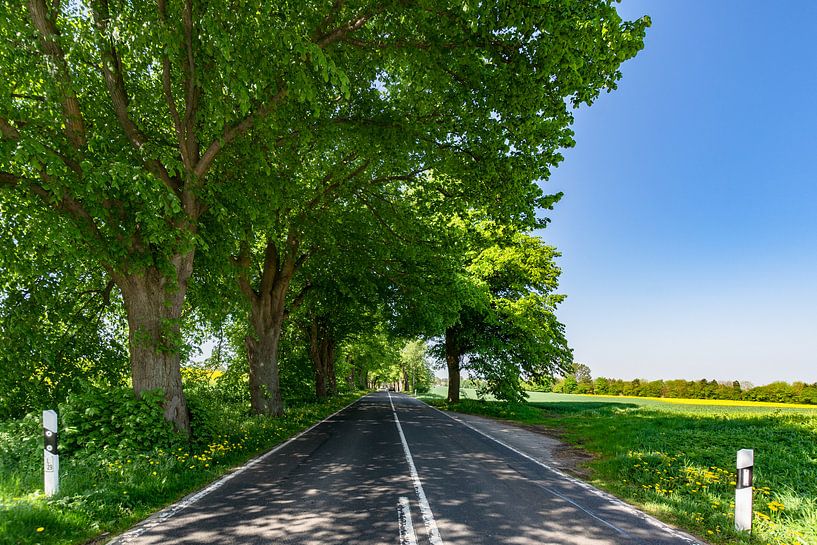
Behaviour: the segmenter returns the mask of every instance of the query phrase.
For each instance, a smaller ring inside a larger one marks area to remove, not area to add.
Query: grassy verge
[[[464,399],[457,405],[447,405],[439,392],[434,392],[425,399],[441,408],[511,420],[559,430],[564,438],[596,455],[589,464],[594,484],[641,507],[661,519],[686,529],[713,543],[736,544],[817,545],[817,410],[783,409],[750,402],[745,405],[702,405],[698,399],[688,405],[679,400],[665,401],[625,398],[547,394],[537,394],[525,405],[508,405],[492,401]],[[738,534],[733,530],[735,455],[739,448],[755,448],[754,535]]]
[[[39,419],[34,414],[21,421],[0,423],[0,544],[19,545],[28,544],[57,545],[82,543],[107,534],[120,532],[159,509],[214,480],[236,466],[282,442],[326,417],[358,398],[360,394],[348,394],[322,403],[305,405],[288,410],[282,418],[250,417],[228,411],[222,414],[224,425],[205,443],[180,443],[172,448],[158,448],[148,452],[126,452],[110,449],[95,453],[85,452],[68,457],[61,456],[61,490],[59,495],[49,499],[42,495],[42,445]]]

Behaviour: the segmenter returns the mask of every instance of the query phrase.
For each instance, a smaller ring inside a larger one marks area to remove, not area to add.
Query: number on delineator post
[[[735,506],[735,528],[739,531],[751,531],[752,526],[753,474],[754,457],[752,449],[740,449],[737,454],[737,464]]]
[[[52,410],[43,410],[44,458],[44,489],[46,496],[52,496],[58,492],[59,488],[59,466],[57,413]]]

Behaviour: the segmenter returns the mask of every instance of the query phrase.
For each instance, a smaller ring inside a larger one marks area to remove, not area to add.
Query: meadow
[[[432,389],[426,400],[442,408],[512,420],[539,426],[592,454],[593,458],[588,464],[593,484],[622,498],[667,522],[682,528],[712,543],[734,544],[817,545],[817,408],[754,402],[613,397],[530,392],[528,402],[521,405],[511,405],[489,400],[477,400],[474,390],[467,390],[459,405],[448,405],[444,400],[445,388]],[[749,535],[733,531],[736,450],[752,447],[755,453],[755,482],[753,533]]]

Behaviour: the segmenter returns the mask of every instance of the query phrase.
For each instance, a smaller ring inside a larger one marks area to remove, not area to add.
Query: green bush
[[[150,451],[158,447],[170,447],[181,439],[173,430],[172,424],[164,419],[162,404],[165,394],[160,390],[145,391],[138,398],[130,388],[118,388],[109,390],[92,389],[82,393],[70,395],[65,403],[60,404],[59,411],[62,426],[60,435],[61,453],[68,454],[81,450],[88,452],[110,449],[144,452]]]
[[[36,413],[30,413],[21,419],[4,422],[0,422],[0,475],[12,477],[14,479],[0,478],[0,495],[16,490],[39,486],[42,472],[42,432],[40,416]]]

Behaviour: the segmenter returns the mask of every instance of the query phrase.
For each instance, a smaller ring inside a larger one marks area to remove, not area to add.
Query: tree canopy
[[[285,319],[302,298],[289,288],[309,285],[299,274],[307,261],[338,243],[337,233],[365,214],[381,235],[416,220],[423,225],[480,208],[496,222],[530,223],[538,207],[549,205],[538,184],[562,158],[558,150],[572,145],[572,108],[592,103],[601,92],[615,89],[622,63],[641,50],[648,18],[624,22],[609,1],[519,3],[321,2],[235,4],[221,0],[83,0],[72,2],[31,0],[8,7],[0,16],[0,63],[7,75],[0,87],[0,189],[3,193],[3,238],[11,224],[24,225],[29,235],[54,245],[60,271],[80,261],[100,286],[115,285],[127,324],[131,382],[136,392],[162,388],[165,415],[180,431],[188,430],[188,413],[180,375],[184,315],[190,278],[233,279],[249,324],[245,341],[257,412],[280,414],[277,360]],[[526,327],[523,296],[503,310],[521,333]],[[424,313],[409,285],[404,282],[394,303]],[[416,244],[395,238],[409,256]]]
[[[556,319],[555,308],[565,297],[556,293],[560,271],[555,262],[558,253],[539,238],[490,221],[481,220],[464,229],[463,234],[468,242],[464,256],[463,282],[470,286],[470,296],[462,302],[457,320],[445,329],[444,340],[438,350],[446,361],[449,377],[449,402],[459,401],[459,376],[462,369],[483,380],[485,385],[482,394],[489,393],[499,399],[518,401],[524,398],[523,383],[537,382],[556,373],[563,372],[572,364],[572,352],[567,345],[563,325]]]

